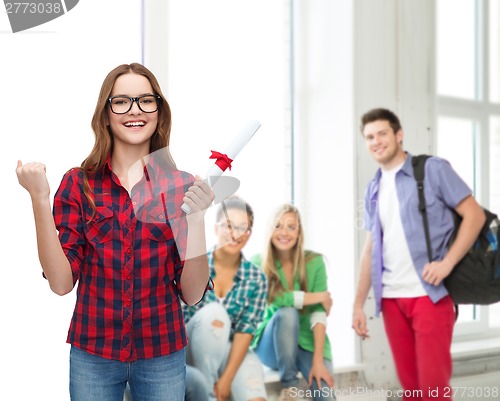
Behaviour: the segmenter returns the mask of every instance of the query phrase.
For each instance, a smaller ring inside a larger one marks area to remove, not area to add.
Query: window
[[[500,8],[496,0],[465,0],[458,2],[451,0],[438,0],[436,3],[437,11],[437,123],[438,131],[436,141],[437,154],[449,160],[455,169],[473,190],[476,198],[480,203],[493,211],[500,212],[500,82],[499,78],[500,58],[499,44],[500,34]],[[456,334],[479,333],[500,328],[500,304],[489,306],[461,306]]]

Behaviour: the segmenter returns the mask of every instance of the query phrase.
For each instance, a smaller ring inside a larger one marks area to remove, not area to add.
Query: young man
[[[382,312],[385,327],[400,382],[407,395],[403,400],[451,400],[444,395],[453,371],[450,349],[455,316],[453,303],[443,284],[443,280],[469,249],[484,223],[484,213],[473,197],[469,188],[445,160],[436,157],[428,158],[425,167],[425,182],[424,187],[429,224],[432,252],[436,260],[429,264],[427,253],[422,217],[418,208],[418,195],[411,162],[412,155],[404,151],[402,146],[403,132],[398,117],[389,109],[372,109],[362,116],[361,128],[368,150],[380,167],[373,180],[369,183],[365,196],[365,228],[369,231],[360,259],[360,274],[357,293],[353,310],[353,328],[362,339],[368,337],[366,318],[363,307],[371,286],[374,290],[377,316]],[[453,209],[463,218],[456,240],[448,250],[447,244],[454,228]]]

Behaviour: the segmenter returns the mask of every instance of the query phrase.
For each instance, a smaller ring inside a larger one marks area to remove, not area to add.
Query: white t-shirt
[[[410,298],[414,297],[425,296],[426,293],[418,276],[411,257],[403,228],[395,180],[396,174],[402,167],[404,163],[388,171],[382,170],[382,175],[380,180],[378,202],[379,200],[379,213],[383,235],[383,264],[384,268],[382,276],[383,291],[382,298]]]

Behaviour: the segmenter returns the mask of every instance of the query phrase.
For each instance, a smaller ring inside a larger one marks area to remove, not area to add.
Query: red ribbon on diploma
[[[216,159],[216,160],[215,164],[223,171],[225,171],[228,167],[230,171],[231,169],[231,164],[233,160],[229,158],[226,154],[223,154],[219,152],[211,150],[212,154],[209,158],[212,159]]]

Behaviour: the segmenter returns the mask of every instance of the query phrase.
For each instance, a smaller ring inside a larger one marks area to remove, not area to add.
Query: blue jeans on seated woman
[[[92,354],[72,346],[70,353],[70,396],[72,401],[123,401],[125,388],[128,382],[130,389],[132,401],[183,401],[185,393],[185,350],[183,349],[167,356],[148,359],[143,359],[130,363],[106,359]]]
[[[279,372],[282,385],[286,388],[297,387],[299,383],[297,375],[299,370],[303,377],[307,380],[312,367],[313,353],[303,349],[298,345],[299,327],[299,317],[298,312],[295,308],[289,307],[281,307],[273,316],[266,327],[259,343],[255,350],[261,361],[267,366]],[[335,400],[334,390],[330,390],[326,382],[322,381],[322,389],[318,389],[317,383],[314,379],[310,389],[314,401],[318,401]],[[329,372],[333,375],[333,369],[331,361],[325,358],[322,360]]]
[[[186,382],[185,401],[209,401],[209,395],[210,391],[206,380],[203,374],[197,369],[191,366],[187,365],[186,368]]]
[[[205,305],[196,312],[186,325],[189,339],[189,343],[186,349],[187,363],[197,368],[205,378],[209,393],[209,400],[215,401],[214,386],[225,369],[232,344],[230,340],[230,332],[231,322],[225,307],[216,302]],[[231,389],[231,401],[246,401],[257,398],[267,399],[265,389],[263,368],[258,358],[253,351],[248,350],[232,382]]]

